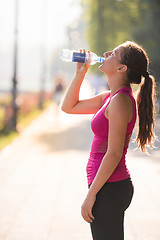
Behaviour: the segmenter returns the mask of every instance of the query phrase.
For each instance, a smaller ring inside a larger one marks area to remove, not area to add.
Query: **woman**
[[[133,194],[133,186],[130,178],[130,174],[125,162],[125,157],[131,136],[136,120],[136,102],[133,96],[130,84],[132,83],[140,85],[137,97],[138,119],[138,135],[136,141],[139,148],[144,152],[148,143],[152,146],[154,138],[154,122],[153,118],[154,112],[154,78],[148,72],[149,60],[145,51],[136,43],[127,41],[123,44],[116,47],[113,51],[104,53],[105,59],[99,69],[107,75],[110,91],[108,91],[88,99],[83,100],[79,100],[79,92],[86,73],[89,67],[89,63],[85,64],[77,63],[76,74],[67,92],[62,105],[62,110],[68,113],[75,114],[95,114],[91,124],[94,135],[90,155],[87,166],[87,174],[89,190],[81,209],[82,216],[91,226],[92,235],[94,240],[123,240],[124,236],[123,227],[124,213],[130,204]]]

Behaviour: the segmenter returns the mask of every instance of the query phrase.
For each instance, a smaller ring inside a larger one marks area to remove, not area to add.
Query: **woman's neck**
[[[124,84],[126,85],[121,85],[112,87],[110,88],[111,92],[110,96],[111,94],[111,96],[115,94],[119,89],[126,88],[130,88],[130,84]]]
[[[125,78],[121,78],[118,76],[116,77],[115,75],[114,78],[110,79],[109,77],[108,79],[109,87],[111,91],[111,96],[116,93],[119,89],[127,87],[128,88],[130,88],[131,87],[129,83],[127,83],[127,79],[125,82],[124,79]]]

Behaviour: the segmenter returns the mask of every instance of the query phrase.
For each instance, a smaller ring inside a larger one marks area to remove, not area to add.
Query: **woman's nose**
[[[107,53],[106,51],[103,55],[106,59],[107,56]]]
[[[108,51],[110,52],[106,52],[103,54],[105,58],[106,58],[111,55],[112,51]]]

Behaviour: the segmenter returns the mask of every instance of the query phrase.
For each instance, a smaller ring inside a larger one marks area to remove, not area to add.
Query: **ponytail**
[[[137,137],[135,141],[137,142],[137,147],[143,151],[141,152],[146,152],[146,146],[149,145],[152,147],[155,139],[154,128],[154,117],[155,95],[155,80],[153,76],[148,73],[149,61],[148,56],[146,52],[141,46],[134,42],[128,41],[122,44],[121,57],[121,64],[127,65],[127,74],[126,72],[127,79],[127,83],[131,84],[131,83],[139,85],[137,96],[138,119],[138,133]]]
[[[147,72],[143,74],[144,78],[139,86],[137,97],[137,104],[139,121],[138,122],[138,134],[136,139],[137,145],[137,147],[141,149],[143,151],[141,152],[146,152],[146,146],[149,144],[152,148],[155,139],[154,128],[154,113],[155,93],[155,81],[154,77]]]

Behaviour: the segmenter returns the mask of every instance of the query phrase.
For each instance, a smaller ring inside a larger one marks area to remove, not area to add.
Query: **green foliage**
[[[136,41],[137,41],[144,46],[143,47],[147,50],[150,60],[150,68],[152,72],[155,76],[158,83],[160,80],[159,66],[160,64],[160,31],[160,2],[157,0],[147,0],[149,1],[144,1],[142,2],[146,2],[147,8],[143,9],[140,9],[140,13],[143,20],[141,24],[133,33],[133,35]]]
[[[112,49],[119,44],[127,40],[132,38],[132,32],[135,25],[138,21],[139,17],[139,13],[137,10],[137,6],[130,1],[104,0],[106,1],[100,0],[89,0],[91,1],[86,1],[86,5],[88,2],[88,7],[85,14],[89,15],[87,26],[88,24],[87,35],[89,40],[90,46],[92,51],[99,51],[96,53],[101,54],[105,51],[111,50]]]
[[[24,130],[24,128],[28,126],[33,120],[41,114],[43,110],[41,110],[37,107],[35,107],[27,114],[20,110],[19,113],[18,118],[17,131],[9,131],[5,128],[4,127],[3,121],[4,113],[2,115],[0,110],[0,113],[0,146],[0,150],[2,149],[9,144],[18,136],[20,132]],[[44,104],[44,109],[46,109],[51,103],[51,101],[47,100]]]
[[[10,133],[6,135],[7,134],[0,134],[0,150],[1,150],[8,145],[18,136],[18,132],[10,132]]]
[[[159,42],[160,38],[160,1],[156,0],[93,0],[82,0],[82,4],[85,8],[84,14],[87,27],[86,29],[88,41],[90,46],[90,50],[98,54],[98,55],[102,55],[106,51],[111,50],[120,44],[128,40],[132,40],[142,45],[147,50],[151,63],[150,68],[153,72],[156,77],[160,79],[159,69],[160,61],[160,46]],[[93,70],[97,69],[97,66],[92,68]]]

